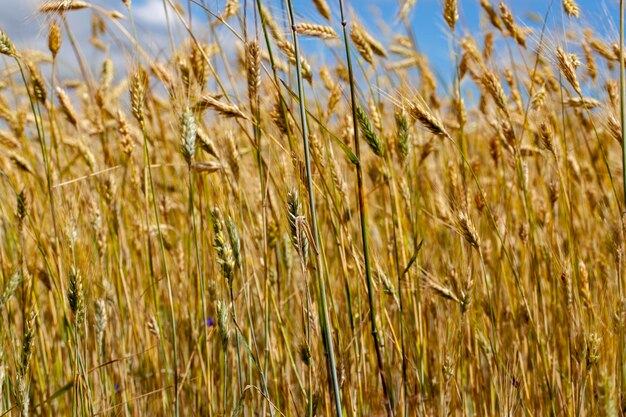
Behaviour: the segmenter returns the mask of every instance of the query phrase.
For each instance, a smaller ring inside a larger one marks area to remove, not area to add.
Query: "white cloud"
[[[133,14],[138,24],[138,25],[147,26],[153,29],[158,28],[165,28],[167,24],[167,19],[162,0],[148,0],[133,6]],[[173,19],[173,12],[169,10],[170,19]]]

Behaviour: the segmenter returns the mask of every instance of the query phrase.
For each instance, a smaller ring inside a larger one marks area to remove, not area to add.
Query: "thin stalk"
[[[319,234],[316,215],[313,183],[312,179],[310,151],[308,138],[309,136],[305,106],[300,53],[297,33],[295,23],[292,2],[291,0],[287,0],[287,4],[292,33],[294,44],[294,50],[296,58],[296,71],[298,88],[300,121],[301,120],[307,182],[309,200],[310,212],[314,242],[316,247],[320,248]],[[314,268],[319,288],[324,342],[324,346],[327,351],[328,366],[330,374],[334,397],[337,417],[342,417],[342,409],[340,391],[337,373],[333,341],[330,328],[330,319],[328,311],[328,305],[321,261],[319,254],[315,254],[316,268]]]
[[[385,399],[385,406],[389,417],[393,417],[393,407],[390,401],[390,397],[384,373],[383,364],[383,358],[377,328],[375,306],[373,296],[373,287],[371,269],[369,257],[366,208],[362,167],[360,161],[360,148],[358,135],[359,129],[357,124],[356,109],[356,96],[353,75],[351,57],[347,31],[347,22],[344,16],[344,9],[343,0],[339,0],[344,41],[345,46],[350,88],[350,94],[353,122],[355,154],[358,161],[356,164],[357,176],[357,184],[359,203],[360,220],[366,279],[368,294],[370,320],[372,337],[374,342],[377,360],[377,364]]]
[[[393,183],[393,171],[391,165],[390,157],[387,157],[387,164],[391,177],[388,185],[388,189],[392,214],[392,227],[393,249],[394,264],[395,268],[397,282],[398,302],[400,321],[400,332],[402,375],[402,393],[403,403],[402,416],[408,417],[408,412],[407,367],[405,344],[405,326],[404,309],[402,293],[402,275],[400,271],[400,258],[398,244],[398,233],[397,229],[399,228],[398,210]]]
[[[623,143],[626,136],[626,83],[624,83],[624,0],[620,0],[619,3],[619,95],[620,113],[622,140],[622,177],[624,189],[624,198],[626,202],[626,147]],[[618,356],[620,365],[619,376],[619,394],[618,398],[622,401],[622,392],[624,388],[624,362],[623,358],[624,352],[624,333],[623,326],[620,326],[619,337],[619,354]],[[622,299],[622,284],[621,275],[618,275],[617,287],[619,291],[619,298]]]
[[[624,0],[619,0],[619,56],[620,54],[619,63],[619,93],[620,116],[621,124],[622,142],[626,134],[626,125],[623,123],[626,122],[626,85],[624,82]],[[622,178],[624,190],[624,200],[626,203],[626,146],[622,146]],[[621,295],[621,285],[619,285]]]
[[[176,323],[174,315],[173,298],[170,276],[165,257],[164,243],[161,229],[153,180],[149,149],[148,146],[148,134],[143,120],[140,124],[142,135],[142,144],[144,167],[144,186],[146,191],[144,195],[145,222],[146,232],[146,242],[145,247],[148,253],[148,263],[152,292],[153,303],[155,310],[157,326],[160,335],[163,329],[161,320],[159,299],[157,292],[157,283],[152,255],[153,250],[149,232],[150,220],[149,195],[152,194],[152,200],[161,254],[163,257],[162,264],[165,271],[168,289],[173,338],[174,368],[175,416],[178,417],[178,369],[177,354]],[[140,66],[141,51],[138,40],[138,36],[133,14],[129,2],[128,5],[128,12],[132,32],[132,36],[126,35],[131,39],[136,50],[136,63],[138,69]],[[167,368],[169,368],[169,360],[166,353],[164,338],[159,338],[159,343],[160,353]],[[169,396],[168,391],[164,391],[163,398],[164,403]],[[83,69],[82,60],[79,60],[82,72],[85,73]],[[66,21],[65,24],[69,35],[69,26]],[[78,56],[78,49],[74,47]],[[146,169],[149,174],[146,176]],[[72,41],[72,45],[76,44]]]
[[[174,299],[170,273],[167,264],[165,253],[165,244],[161,228],[159,212],[157,204],[157,200],[155,191],[149,150],[148,147],[148,134],[144,121],[140,123],[142,131],[144,158],[148,174],[147,183],[149,194],[152,194],[152,207],[154,214],[157,227],[157,233],[160,251],[162,258],[162,265],[165,274],[172,329],[173,338],[172,339],[174,374],[174,415],[178,417],[179,413],[179,392],[178,387],[179,383],[178,362],[178,353],[177,330],[174,308]]]
[[[227,384],[229,369],[227,362],[227,349],[223,349],[223,375],[225,375],[225,377],[222,382],[222,400],[223,414],[221,415],[227,415],[226,409],[227,389]]]
[[[54,195],[52,191],[52,184],[50,166],[46,145],[44,128],[42,122],[41,113],[36,110],[35,105],[36,104],[34,99],[31,95],[21,62],[18,58],[14,58],[18,66],[21,77],[28,94],[31,109],[34,118],[43,159],[46,177],[46,181],[48,196],[50,204],[52,222],[55,233],[55,237],[57,254],[59,260],[56,264],[58,277],[60,284],[61,294],[65,294],[64,284],[61,275],[61,265],[60,241],[54,199]],[[65,300],[62,296],[62,301],[65,311]]]
[[[306,304],[305,311],[306,319],[305,331],[307,347],[310,351],[311,343],[311,299],[308,281],[308,277],[305,262],[304,256],[301,256],[301,266],[302,274],[305,284],[305,299]],[[307,366],[307,408],[306,417],[313,417],[313,402],[312,381],[311,362],[305,366]]]
[[[244,395],[243,391],[243,381],[241,364],[240,345],[239,335],[236,335],[236,343],[237,365],[238,384],[239,388],[241,397]],[[237,323],[237,318],[235,308],[235,302],[232,282],[229,286],[230,300],[231,313],[233,316],[233,320]]]
[[[293,151],[292,134],[287,118],[288,113],[287,105],[285,99],[283,98],[279,87],[280,85],[275,62],[274,55],[271,45],[270,38],[268,33],[264,15],[262,9],[261,0],[256,0],[256,5],[268,53],[272,71],[274,82],[280,102],[282,113],[284,116],[287,129],[287,135],[290,151]],[[299,55],[297,59],[299,61]]]
[[[57,275],[62,282],[61,273],[63,269],[63,257],[61,253],[61,241],[59,235],[56,217],[54,200],[52,191],[50,188],[49,193],[53,223],[53,227],[55,232],[54,243],[57,255]],[[49,116],[50,120],[50,133],[56,159],[57,170],[60,166],[59,160],[58,139],[55,131],[53,121],[55,118],[55,112],[54,99],[51,98],[50,105],[50,112]],[[51,73],[51,92],[54,93],[55,89],[55,72],[57,61],[55,55],[53,58]]]
[[[253,116],[253,132],[256,149],[256,156],[258,168],[261,194],[262,218],[262,247],[264,264],[269,266],[269,254],[267,234],[267,209],[266,186],[266,174],[263,162],[262,151],[260,123],[259,100],[257,91],[256,97],[250,97],[250,108],[254,109]],[[265,311],[265,336],[267,347],[265,351],[265,356],[263,372],[266,379],[269,360],[270,346],[271,342],[270,337],[270,306],[268,293],[269,275],[269,268],[264,268],[265,295],[266,294],[264,307]],[[267,400],[263,406],[263,414],[265,411],[266,403],[269,402],[269,397],[266,389]],[[270,404],[270,412],[273,416],[273,410]]]
[[[197,228],[195,219],[194,200],[194,186],[191,166],[189,163],[188,168],[189,192],[189,208],[188,206],[190,220],[192,229],[194,247],[197,266],[198,282],[200,295],[202,314],[202,326],[204,330],[205,343],[205,347],[207,350],[207,361],[209,358],[209,347],[207,341],[208,341],[207,318],[207,313],[205,295],[205,280],[203,272],[199,247]]]

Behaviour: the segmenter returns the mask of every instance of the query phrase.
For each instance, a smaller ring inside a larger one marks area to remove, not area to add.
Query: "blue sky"
[[[441,13],[442,0],[418,0],[409,16],[415,36],[421,50],[428,56],[438,72],[446,80],[451,72],[450,61],[450,38]],[[556,42],[565,42],[564,32],[569,29],[579,37],[583,27],[591,27],[609,41],[617,40],[618,0],[578,0],[581,10],[581,19],[571,20],[564,17],[560,0],[554,0],[548,26],[548,37]],[[39,0],[0,0],[0,4],[6,3],[0,18],[0,26],[19,47],[45,49],[46,29],[42,18],[35,13]],[[396,34],[406,34],[403,26],[396,18],[399,8],[399,0],[374,0],[370,1],[344,0],[349,12],[349,19],[356,15],[368,29],[384,41]],[[166,55],[169,47],[162,0],[133,0],[133,8],[144,46],[152,53]],[[481,19],[480,0],[459,0],[460,19],[457,27],[461,34],[468,33],[481,40],[486,24]],[[538,28],[530,14],[544,16],[548,7],[550,0],[506,0],[521,25]],[[90,11],[79,11],[69,14],[70,24],[76,38],[85,40],[84,48],[92,62],[101,62],[103,58],[95,51],[90,51],[86,42],[90,36]],[[311,0],[293,0],[298,20],[325,23],[316,11]],[[91,2],[109,9],[123,10],[122,0],[91,0]],[[338,4],[337,0],[327,0],[332,10],[332,25],[340,32]],[[281,14],[283,0],[263,0],[275,15]],[[313,55],[321,44],[319,40],[303,40],[305,50]],[[219,13],[223,8],[224,0],[205,0],[211,9]],[[112,58],[128,60],[128,52],[111,48],[109,54]],[[197,29],[204,13],[196,6],[194,15]],[[220,39],[225,42],[229,41],[229,35],[221,28]],[[68,55],[67,68],[75,67]],[[316,59],[326,60],[333,57],[323,56]],[[255,1],[247,0],[249,6]],[[497,0],[491,0],[497,7]],[[186,0],[178,1],[186,5]],[[322,50],[329,50],[324,46]]]

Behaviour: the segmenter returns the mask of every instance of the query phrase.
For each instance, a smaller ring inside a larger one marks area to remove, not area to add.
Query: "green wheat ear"
[[[82,276],[75,266],[72,266],[69,273],[69,279],[68,292],[67,296],[70,308],[73,313],[77,330],[82,330],[82,324],[84,323],[85,315],[85,300]]]
[[[356,114],[357,120],[366,142],[370,147],[376,156],[384,157],[385,153],[384,145],[377,134],[373,125],[366,113],[361,107],[357,105],[356,110]]]
[[[196,131],[197,131],[195,119],[188,107],[181,116],[180,121],[181,152],[185,160],[189,166],[192,164],[196,149]]]
[[[17,288],[22,281],[23,277],[21,271],[17,271],[12,274],[7,282],[0,298],[0,309],[2,309],[11,298],[14,294]]]

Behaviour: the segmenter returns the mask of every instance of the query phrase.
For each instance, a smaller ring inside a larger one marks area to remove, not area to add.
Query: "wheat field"
[[[165,0],[170,40],[157,55],[144,47],[146,39],[135,23],[131,0],[111,2],[110,9],[80,0],[50,0],[39,5],[36,22],[48,48],[27,50],[0,27],[0,416],[396,416],[617,417],[626,414],[625,212],[623,42],[618,33],[594,31],[575,0],[547,1],[531,26],[505,2],[443,0],[437,17],[449,42],[449,63],[433,62],[417,47],[421,29],[410,24],[416,0],[401,0],[383,37],[349,0],[207,2]],[[76,37],[67,17],[77,13],[91,20],[91,38]],[[482,30],[476,36],[464,28],[465,7],[476,8]],[[124,59],[111,58],[109,36],[123,40]],[[58,55],[74,66],[76,77],[67,77]],[[97,63],[84,57],[87,50],[99,51]],[[616,1],[611,12],[623,24]]]

